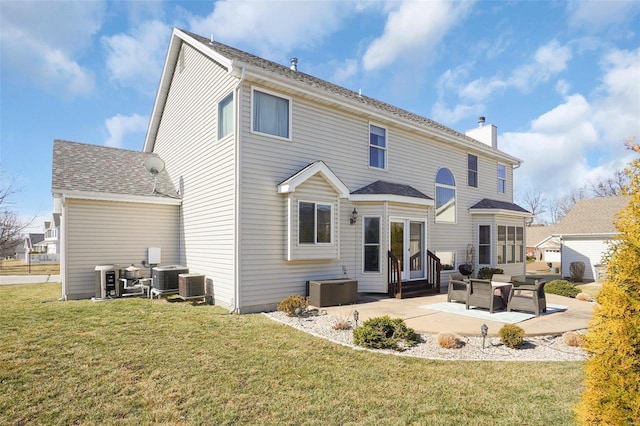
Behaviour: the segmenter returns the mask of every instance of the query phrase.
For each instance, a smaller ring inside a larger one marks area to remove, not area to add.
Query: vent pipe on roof
[[[213,33],[211,33],[210,36],[210,40],[209,44],[213,45],[214,39]]]
[[[478,116],[478,127],[483,127],[483,126],[485,122],[485,118],[484,116],[480,116],[479,118]]]
[[[291,62],[290,69],[294,71],[297,71],[297,68],[298,58],[294,57],[292,59],[291,57]]]

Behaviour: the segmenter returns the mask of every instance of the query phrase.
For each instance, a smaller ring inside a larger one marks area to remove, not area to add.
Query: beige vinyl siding
[[[287,233],[290,240],[285,255],[286,260],[326,260],[339,258],[339,227],[337,226],[339,222],[339,210],[338,195],[332,187],[319,175],[315,175],[299,186],[294,193],[290,194],[286,201],[289,210],[288,214],[291,218],[288,222],[288,226]],[[302,202],[330,205],[332,209],[331,243],[317,244],[303,244],[299,243],[299,203]]]
[[[564,236],[561,255],[562,277],[571,277],[570,266],[572,262],[584,262],[585,266],[584,281],[591,281],[596,279],[596,269],[595,265],[599,265],[603,264],[603,257],[609,248],[609,243],[601,236],[566,237]]]
[[[472,219],[467,209],[484,198],[512,202],[511,181],[507,185],[507,194],[497,194],[496,160],[478,151],[479,188],[467,188],[467,149],[400,129],[392,122],[373,121],[387,128],[387,170],[369,168],[369,117],[356,116],[312,102],[293,93],[281,92],[283,96],[292,97],[292,141],[286,141],[250,133],[251,101],[251,87],[259,88],[255,83],[244,82],[242,92],[242,146],[240,218],[241,247],[242,301],[243,306],[274,303],[290,294],[305,291],[304,283],[309,279],[334,278],[341,275],[341,264],[345,265],[348,271],[361,271],[361,226],[351,227],[348,220],[354,204],[341,199],[340,260],[311,263],[300,262],[287,264],[271,246],[276,241],[286,244],[286,209],[276,189],[277,184],[314,161],[321,160],[353,191],[378,180],[410,185],[435,199],[435,175],[440,167],[448,167],[455,176],[457,193],[456,205],[457,224],[434,224],[432,214],[428,213],[427,238],[429,250],[453,250],[464,254],[467,244],[473,243]],[[375,284],[370,277],[361,277],[368,282],[362,288],[386,289],[386,275],[379,277],[385,284]],[[508,180],[512,179],[510,167],[507,167]],[[280,93],[276,89],[269,87],[270,92]]]
[[[88,298],[95,296],[95,266],[99,265],[114,264],[126,267],[132,263],[141,268],[144,275],[149,276],[149,270],[141,267],[141,261],[147,259],[147,248],[152,247],[160,247],[162,264],[176,264],[179,259],[179,227],[179,206],[136,203],[125,203],[67,199],[64,211],[66,228],[65,243],[66,268],[64,272],[63,297],[70,299]]]
[[[180,263],[188,266],[191,272],[204,274],[213,282],[214,302],[227,307],[233,303],[234,295],[235,259],[235,148],[233,132],[218,141],[218,103],[232,92],[237,79],[230,76],[224,68],[184,43],[180,55],[181,65],[176,67],[153,149],[165,161],[167,169],[183,197],[181,216],[181,248]],[[238,101],[234,98],[234,110]]]

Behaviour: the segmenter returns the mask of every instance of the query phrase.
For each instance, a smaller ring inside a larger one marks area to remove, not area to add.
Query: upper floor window
[[[370,125],[369,155],[369,165],[376,168],[385,169],[386,167],[386,156],[387,144],[386,129],[374,125]]]
[[[474,187],[478,188],[478,160],[477,156],[468,153],[468,186]]]
[[[287,139],[290,139],[291,118],[291,100],[289,99],[266,93],[254,89],[253,94],[253,112],[252,127],[253,131],[267,134]]]
[[[233,93],[231,93],[222,100],[218,105],[218,139],[225,137],[233,131]]]
[[[498,188],[497,186],[498,193],[506,193],[506,166],[502,164],[498,164],[497,168]]]
[[[332,243],[332,206],[328,204],[323,204],[308,202],[299,202],[299,244],[309,244]]]
[[[446,168],[441,168],[436,175],[436,209],[435,214],[436,222],[455,223],[456,219],[456,191],[455,180],[450,170]]]

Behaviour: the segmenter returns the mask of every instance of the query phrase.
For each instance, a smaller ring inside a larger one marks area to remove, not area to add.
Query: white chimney
[[[497,127],[490,124],[485,126],[485,117],[478,117],[478,127],[465,132],[465,135],[468,136],[496,149],[497,149]]]
[[[291,62],[290,69],[294,71],[297,71],[297,68],[298,58],[294,57],[292,59],[291,57]]]

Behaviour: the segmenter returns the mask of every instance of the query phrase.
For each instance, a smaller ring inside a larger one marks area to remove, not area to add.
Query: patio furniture
[[[546,299],[544,289],[546,281],[536,280],[532,283],[529,282],[521,283],[514,281],[512,290],[509,295],[507,306],[507,310],[510,311],[514,310],[534,313],[537,317],[542,312],[546,312]]]
[[[467,293],[466,310],[471,306],[479,308],[489,309],[489,312],[492,313],[496,310],[504,309],[505,305],[502,297],[495,294],[495,287],[492,285],[490,280],[470,279],[467,288]]]
[[[455,301],[462,303],[466,303],[467,299],[467,283],[464,279],[462,274],[458,273],[452,273],[449,278],[448,290],[447,295],[447,302]]]
[[[512,285],[512,276],[505,274],[494,274],[491,278],[491,283],[495,291],[500,294],[503,300],[504,305],[506,306],[509,298],[510,292]]]

